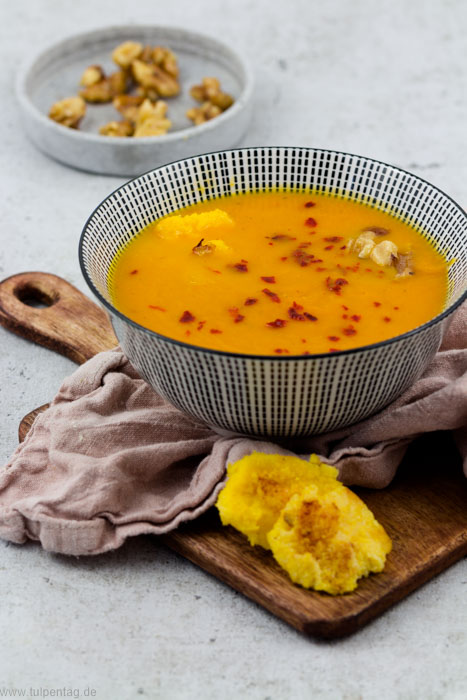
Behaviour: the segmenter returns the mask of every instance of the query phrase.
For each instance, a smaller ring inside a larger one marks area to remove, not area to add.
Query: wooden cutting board
[[[303,589],[293,584],[265,550],[250,547],[244,537],[231,528],[222,528],[214,508],[198,519],[161,538],[165,544],[306,634],[330,638],[341,637],[357,630],[426,581],[467,554],[467,481],[463,475],[459,456],[449,436],[437,433],[416,441],[409,450],[396,478],[390,486],[382,491],[355,489],[386,529],[393,541],[393,547],[384,572],[361,581],[355,593],[335,597]],[[97,352],[115,346],[116,340],[106,313],[60,277],[42,273],[24,273],[0,282],[0,323],[20,335],[63,354],[81,364]],[[38,413],[48,407],[44,405],[24,418],[20,426],[20,440],[24,438]]]

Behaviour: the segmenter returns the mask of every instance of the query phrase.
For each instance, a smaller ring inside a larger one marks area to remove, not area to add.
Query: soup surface
[[[111,293],[116,308],[141,325],[171,338],[208,348],[252,354],[291,355],[333,352],[378,342],[410,330],[427,321],[442,310],[447,290],[447,265],[441,254],[415,230],[387,213],[346,199],[304,192],[275,191],[237,195],[194,205],[149,225],[118,253],[111,268]]]

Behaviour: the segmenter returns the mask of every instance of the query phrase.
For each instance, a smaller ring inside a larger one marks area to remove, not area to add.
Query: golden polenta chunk
[[[268,534],[274,525],[284,507],[292,496],[300,492],[314,480],[320,484],[324,482],[329,489],[339,486],[335,478],[337,470],[326,465],[320,465],[319,459],[314,454],[308,462],[297,457],[255,452],[228,466],[227,473],[228,479],[225,488],[221,491],[216,505],[219,511],[222,523],[226,525],[230,524],[248,537],[250,544],[254,545],[258,544],[269,549]]]
[[[227,213],[216,208],[215,210],[198,214],[180,215],[176,215],[165,218],[157,223],[154,230],[162,239],[169,239],[181,236],[185,236],[193,239],[199,240],[207,235],[222,232],[222,228],[233,226],[233,221]],[[216,239],[214,242],[217,248],[222,242]]]
[[[390,538],[368,508],[354,493],[337,481],[328,485],[322,483],[312,483],[300,493],[291,497],[274,526],[267,536],[268,543],[276,560],[288,573],[292,581],[305,587],[327,592],[333,595],[350,592],[356,588],[358,579],[371,573],[383,571],[386,558],[392,547]]]

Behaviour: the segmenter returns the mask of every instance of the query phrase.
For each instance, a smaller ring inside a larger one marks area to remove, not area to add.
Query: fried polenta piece
[[[334,595],[350,592],[356,588],[358,579],[383,570],[386,558],[392,547],[390,538],[364,503],[351,491],[339,482],[327,485],[323,481],[310,485],[301,492],[291,497],[271,531],[266,536],[273,555],[280,566],[286,570],[292,581],[306,588],[311,588]]]
[[[228,480],[226,485],[220,494],[216,505],[219,511],[222,523],[226,525],[230,524],[248,537],[250,544],[254,545],[258,544],[268,549],[270,547],[267,536],[286,504],[293,495],[302,491],[313,479],[326,480],[333,484],[337,484],[334,474],[338,471],[324,464],[322,470],[317,470],[320,464],[317,456],[312,456],[310,463],[297,457],[255,452],[229,465],[227,471]]]

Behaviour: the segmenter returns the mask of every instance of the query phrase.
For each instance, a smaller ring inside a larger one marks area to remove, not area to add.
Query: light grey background
[[[467,198],[467,3],[463,0],[222,0],[173,0],[169,2],[108,0],[3,0],[0,7],[1,150],[0,277],[31,269],[55,272],[85,291],[75,254],[81,228],[90,211],[123,180],[90,175],[60,166],[34,149],[20,128],[13,83],[21,60],[65,35],[111,24],[140,23],[178,25],[218,36],[244,52],[254,69],[257,84],[254,117],[245,145],[301,145],[340,149],[374,157],[406,168],[436,184],[465,206]],[[257,700],[316,698],[352,700],[392,699],[459,700],[467,697],[467,567],[464,559],[353,637],[334,643],[310,641],[224,585],[159,545],[155,537],[132,540],[118,552],[91,559],[69,559],[45,554],[36,545],[16,546],[0,542],[0,688],[41,689],[95,689],[98,700],[141,698],[249,698]],[[3,464],[15,447],[18,422],[30,409],[49,400],[73,364],[0,329],[0,457]]]

